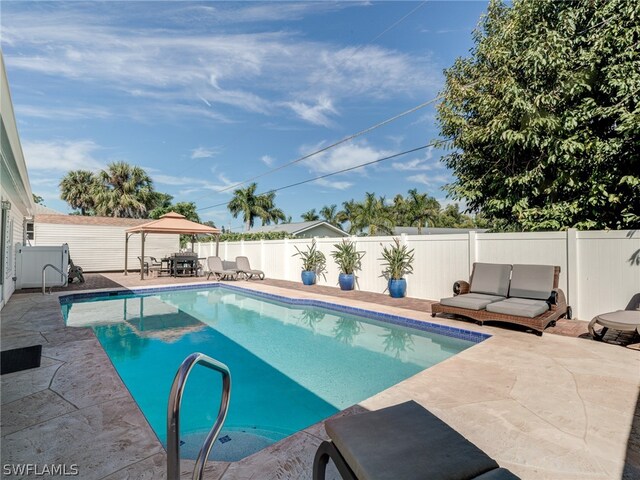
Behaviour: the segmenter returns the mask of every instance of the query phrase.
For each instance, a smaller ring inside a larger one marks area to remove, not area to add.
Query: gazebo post
[[[219,256],[219,244],[220,234],[216,234],[216,256]]]
[[[195,235],[192,234],[191,237],[191,242],[192,252],[194,252],[195,239]]]
[[[124,272],[124,276],[128,276],[128,248],[129,238],[130,238],[132,234],[130,233],[125,233],[126,238],[125,239],[125,259]]]
[[[141,266],[140,273],[140,279],[144,281],[144,255],[145,235],[144,231],[141,231],[141,247],[140,268]]]

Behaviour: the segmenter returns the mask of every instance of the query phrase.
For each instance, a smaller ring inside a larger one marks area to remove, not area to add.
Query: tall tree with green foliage
[[[640,3],[627,0],[560,1],[550,0],[516,0],[510,5],[492,0],[474,36],[475,44],[470,57],[458,59],[445,73],[444,99],[438,107],[438,117],[442,133],[453,151],[443,158],[458,179],[447,187],[453,198],[465,201],[471,211],[479,211],[506,229],[537,230],[623,228],[640,227],[640,8]]]
[[[315,208],[301,214],[301,216],[302,220],[306,222],[317,221],[320,219],[319,215],[317,213]]]
[[[93,210],[95,206],[94,192],[96,185],[96,177],[91,171],[85,170],[76,170],[67,172],[59,184],[61,192],[61,199],[67,202],[72,209],[80,210],[80,215],[88,215],[93,214]]]
[[[438,215],[440,208],[439,202],[434,198],[425,193],[420,194],[416,189],[410,189],[408,193],[406,213],[407,220],[410,226],[416,226],[418,229],[418,234],[422,234],[422,228],[428,226],[428,221],[433,222]]]
[[[364,201],[355,205],[352,227],[356,231],[368,230],[368,234],[373,236],[379,233],[391,233],[394,226],[393,216],[390,210],[385,204],[385,197],[376,198],[375,193],[370,192],[366,192]]]
[[[271,192],[261,195],[264,204],[263,207],[264,213],[260,216],[263,226],[268,225],[272,222],[276,224],[286,221],[286,216],[283,210],[275,206],[275,192]]]
[[[331,205],[327,205],[322,207],[319,212],[322,219],[326,222],[336,227],[341,228],[343,213],[338,211],[336,203]]]
[[[153,187],[152,181],[148,174],[139,166],[133,166],[124,162],[113,162],[104,170],[100,171],[97,176],[97,180],[94,188],[95,210],[97,214],[105,216],[132,218],[147,218],[149,213],[154,207],[157,201],[157,197]]]
[[[245,230],[248,230],[254,226],[255,218],[260,218],[263,225],[272,221],[276,222],[282,220],[287,220],[284,212],[275,206],[275,193],[263,194],[256,194],[257,187],[257,183],[251,183],[248,187],[236,189],[233,197],[227,206],[231,214],[236,218],[241,215],[245,224]]]
[[[158,219],[162,216],[170,212],[174,212],[184,216],[187,219],[194,222],[201,223],[200,217],[197,212],[197,208],[195,202],[177,202],[177,203],[155,208],[149,213],[149,218]]]

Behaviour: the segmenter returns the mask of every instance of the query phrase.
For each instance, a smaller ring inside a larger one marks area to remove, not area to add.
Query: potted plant
[[[398,238],[393,238],[394,244],[388,246],[384,246],[382,252],[384,270],[383,274],[388,280],[388,289],[391,297],[396,298],[401,298],[405,296],[406,292],[406,281],[404,275],[412,273],[413,269],[412,265],[414,258],[414,250],[407,247],[407,245],[401,245]]]
[[[302,272],[301,277],[304,285],[311,285],[316,284],[317,274],[324,271],[326,263],[326,258],[323,253],[317,250],[315,241],[313,241],[310,246],[309,244],[306,251],[302,251],[296,246],[297,253],[292,256],[299,256],[302,260]]]
[[[361,260],[365,254],[365,252],[357,251],[355,243],[345,239],[340,243],[334,244],[335,250],[331,252],[331,255],[334,259],[340,270],[339,279],[339,285],[342,290],[354,290],[355,278],[354,271],[361,269]]]

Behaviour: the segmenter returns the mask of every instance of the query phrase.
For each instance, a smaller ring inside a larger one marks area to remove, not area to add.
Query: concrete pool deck
[[[491,338],[364,401],[344,413],[379,408],[412,399],[426,407],[507,468],[526,479],[640,478],[640,354],[633,350],[589,340],[546,334],[541,337],[518,331],[441,318],[431,319],[429,312],[367,302],[255,282],[235,282],[238,286],[295,298],[314,298],[492,334]],[[165,478],[166,454],[90,329],[65,327],[56,295],[15,294],[2,311],[1,332],[2,350],[42,343],[44,356],[40,368],[1,376],[2,464],[77,465],[82,479]],[[316,447],[327,436],[319,423],[241,461],[232,463],[209,462],[206,478],[238,479],[309,478]],[[183,471],[190,474],[190,462],[182,461]]]

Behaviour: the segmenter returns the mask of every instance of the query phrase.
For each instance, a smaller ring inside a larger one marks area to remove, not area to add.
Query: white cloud
[[[102,148],[91,140],[55,140],[53,141],[24,141],[22,145],[27,165],[30,171],[34,170],[66,172],[70,170],[82,169],[89,170],[97,170],[104,167],[104,163],[94,157],[94,153]]]
[[[331,188],[338,190],[345,190],[353,186],[353,183],[345,181],[335,181],[324,179],[318,179],[313,183],[323,186]]]
[[[191,151],[191,159],[211,158],[212,157],[219,153],[219,150],[212,148],[199,147]]]
[[[440,186],[450,182],[451,178],[444,175],[436,175],[420,174],[407,177],[407,180],[416,183],[420,183],[429,186]]]
[[[361,100],[396,98],[400,96],[422,99],[436,93],[441,83],[440,70],[428,55],[412,55],[373,45],[362,48],[308,40],[302,34],[290,31],[261,31],[249,33],[228,33],[233,29],[211,28],[210,22],[237,23],[239,12],[247,18],[294,18],[299,15],[345,7],[333,4],[328,6],[302,3],[241,6],[231,10],[218,4],[197,7],[207,19],[186,16],[200,21],[190,23],[191,28],[181,28],[180,20],[163,13],[187,10],[169,2],[156,11],[130,9],[143,18],[172,18],[172,23],[162,30],[148,26],[134,29],[123,26],[120,14],[109,7],[110,3],[97,10],[77,7],[73,3],[39,10],[37,15],[17,2],[11,8],[3,9],[3,43],[13,47],[4,53],[7,64],[13,69],[94,84],[103,90],[115,91],[136,102],[127,111],[127,115],[152,118],[159,110],[184,116],[204,114],[217,121],[230,121],[229,112],[221,113],[215,107],[226,106],[240,111],[273,116],[293,110],[303,121],[327,127],[337,112],[335,105],[346,99],[357,97]],[[140,109],[137,102],[145,102],[149,108]],[[88,111],[77,110],[75,115],[86,115]],[[20,45],[19,54],[14,51]]]
[[[329,115],[337,115],[338,113],[330,99],[326,97],[319,97],[315,105],[308,105],[299,101],[290,102],[286,104],[301,118],[313,124],[328,127],[332,125]]]
[[[30,105],[15,105],[16,115],[21,118],[26,117],[61,120],[96,119],[104,119],[112,116],[112,113],[104,107],[92,106],[87,107],[66,105],[63,107],[57,107],[41,105],[40,106]]]
[[[260,159],[264,164],[270,167],[273,165],[275,160],[271,156],[267,155],[263,155]]]
[[[431,147],[426,150],[426,152],[422,158],[413,159],[405,161],[393,162],[391,166],[393,170],[402,171],[426,171],[443,168],[439,161],[432,161],[433,157],[433,148]]]
[[[339,145],[325,152],[315,155],[304,162],[312,171],[322,173],[329,173],[359,165],[385,157],[393,153],[389,151],[372,147],[366,141],[362,141],[347,143]],[[300,150],[308,152],[316,150],[322,146],[320,145],[309,147],[304,147]],[[361,174],[366,172],[366,168],[354,170]]]

